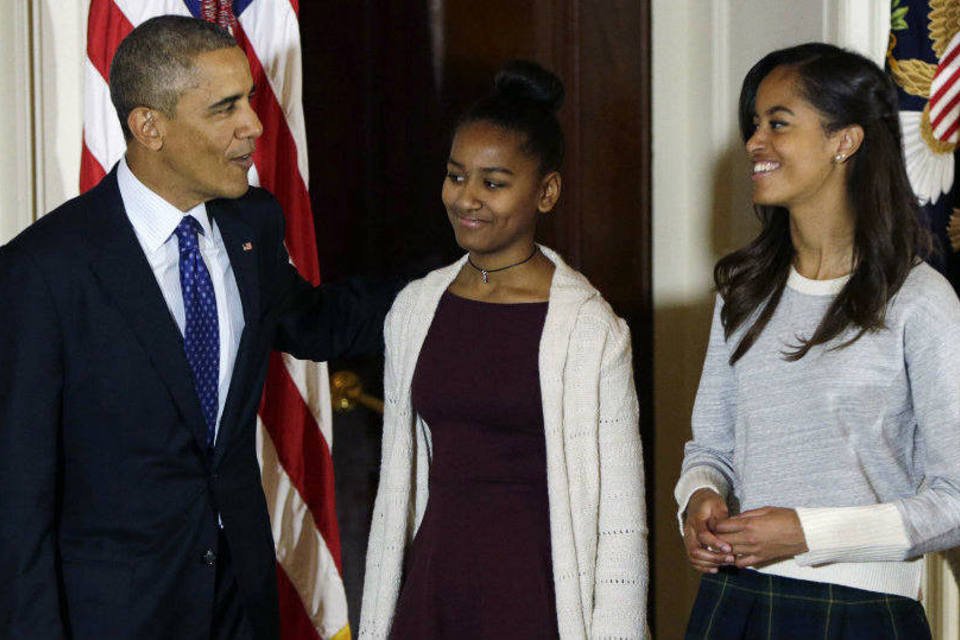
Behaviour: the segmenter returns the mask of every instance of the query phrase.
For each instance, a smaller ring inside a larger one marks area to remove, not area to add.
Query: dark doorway
[[[512,58],[532,58],[557,73],[564,81],[568,95],[559,115],[567,138],[563,194],[559,207],[540,229],[540,238],[588,276],[632,328],[647,473],[647,495],[652,497],[652,320],[650,200],[650,0],[582,3],[574,0],[487,0],[483,2],[359,0],[350,3],[304,2],[300,4],[306,122],[310,164],[310,187],[323,277],[328,280],[357,275],[376,277],[410,276],[452,261],[459,254],[439,199],[451,122],[465,107],[487,92],[497,69]],[[334,419],[334,448],[345,579],[352,626],[357,628],[367,530],[379,467],[379,416],[364,408]],[[359,372],[369,393],[380,394],[382,364],[375,362],[331,363],[331,371],[348,366]]]

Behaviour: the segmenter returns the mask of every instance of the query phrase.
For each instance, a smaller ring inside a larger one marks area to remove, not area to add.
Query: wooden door
[[[439,199],[452,121],[471,103],[489,91],[495,71],[511,58],[536,60],[562,77],[567,97],[559,115],[567,140],[563,193],[558,208],[540,227],[540,239],[588,276],[632,329],[645,452],[652,452],[652,322],[650,198],[650,0],[583,2],[572,0],[486,0],[482,2],[365,0],[347,3],[303,2],[300,15],[304,57],[304,98],[310,160],[310,187],[323,277],[412,275],[446,263],[460,255]],[[366,535],[356,524],[369,520],[369,500],[375,490],[379,417],[369,413],[335,419],[334,448],[348,596],[355,625]],[[332,363],[360,369],[369,390],[379,392],[379,362]],[[652,496],[652,460],[647,456],[647,496]]]

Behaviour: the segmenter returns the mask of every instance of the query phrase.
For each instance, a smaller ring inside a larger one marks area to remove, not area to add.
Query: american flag
[[[925,223],[933,235],[936,251],[926,259],[949,279],[956,292],[960,293],[960,180],[956,180],[960,133],[960,3],[956,0],[891,0],[891,29],[885,65],[897,86],[906,166],[911,185],[921,205]]]
[[[939,61],[930,87],[930,120],[934,137],[944,142],[956,144],[958,140],[958,128],[960,128],[960,72],[960,31],[951,39],[942,57]]]
[[[299,0],[91,0],[88,22],[84,90],[84,128],[80,183],[81,192],[93,187],[124,154],[125,144],[117,115],[109,98],[109,64],[120,41],[138,24],[156,15],[175,14],[206,19],[230,28],[248,58],[257,90],[254,106],[265,128],[256,149],[249,182],[263,186],[277,197],[286,214],[286,244],[292,260],[305,278],[317,285],[320,279],[313,219],[308,193],[308,166],[301,92],[301,66],[298,22]],[[285,354],[273,353],[259,413],[257,445],[276,549],[283,640],[348,639],[350,635],[340,559],[340,544],[335,510],[329,389],[325,365],[299,361]]]

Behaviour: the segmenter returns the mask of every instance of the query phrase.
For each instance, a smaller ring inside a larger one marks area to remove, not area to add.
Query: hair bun
[[[497,94],[513,99],[530,101],[551,112],[557,111],[562,105],[565,93],[563,83],[558,77],[535,62],[523,60],[515,60],[506,64],[497,74],[494,82]]]

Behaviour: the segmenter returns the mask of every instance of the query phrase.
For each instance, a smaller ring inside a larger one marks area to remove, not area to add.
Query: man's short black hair
[[[165,15],[152,18],[137,26],[120,44],[111,64],[109,78],[111,98],[117,112],[125,138],[129,139],[131,135],[127,122],[130,112],[137,107],[151,107],[172,118],[181,94],[187,87],[194,69],[195,58],[198,54],[238,46],[229,32],[216,24],[187,16]]]

